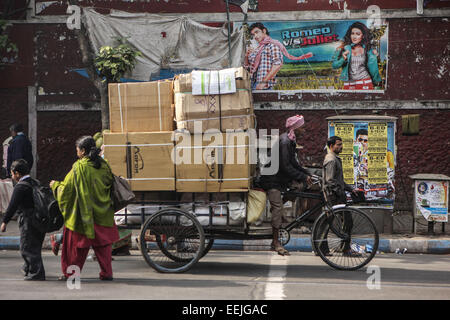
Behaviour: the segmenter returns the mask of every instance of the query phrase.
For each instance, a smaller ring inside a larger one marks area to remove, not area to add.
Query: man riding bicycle
[[[282,192],[288,188],[294,191],[304,191],[312,182],[310,174],[298,163],[297,155],[296,142],[305,131],[303,126],[305,122],[304,117],[300,115],[296,115],[287,119],[286,124],[287,131],[279,136],[279,160],[279,170],[275,175],[261,176],[261,185],[267,193],[271,208],[272,222],[271,220],[273,237],[271,249],[282,255],[289,255],[289,252],[282,245],[279,240],[279,231],[282,225],[283,211],[283,203],[290,199],[286,198],[282,199]]]

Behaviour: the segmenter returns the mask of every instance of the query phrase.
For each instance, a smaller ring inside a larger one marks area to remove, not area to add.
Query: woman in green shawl
[[[99,150],[96,146],[94,139],[90,136],[84,136],[76,141],[76,147],[78,159],[74,164],[71,171],[66,176],[64,181],[51,181],[50,185],[57,200],[65,221],[64,225],[63,242],[61,256],[61,263],[63,275],[60,279],[66,279],[72,274],[73,270],[67,270],[71,266],[78,266],[81,272],[90,248],[92,245],[101,269],[100,280],[112,280],[112,243],[119,239],[117,227],[114,222],[114,211],[110,193],[113,180],[112,172],[107,162],[99,156]]]

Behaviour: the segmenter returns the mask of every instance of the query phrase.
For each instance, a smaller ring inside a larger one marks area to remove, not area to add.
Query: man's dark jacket
[[[7,224],[11,219],[17,211],[21,214],[29,214],[30,210],[34,208],[33,193],[32,188],[22,183],[18,183],[14,188],[12,196],[10,202],[3,218],[3,222]],[[29,177],[23,180],[26,182],[31,183],[31,178]]]
[[[261,176],[260,185],[264,190],[275,189],[283,190],[288,187],[290,183],[294,180],[301,182],[306,182],[307,176],[310,174],[298,163],[297,157],[296,142],[290,140],[287,133],[282,133],[279,138],[279,169],[277,174],[268,176],[266,175]]]
[[[352,192],[352,187],[345,183],[343,173],[342,161],[338,155],[333,152],[329,151],[325,157],[323,165],[323,191],[325,191],[330,198],[331,204],[345,204],[347,198],[345,192],[346,191]]]
[[[19,159],[23,159],[27,161],[30,169],[32,168],[33,162],[32,148],[30,140],[23,134],[17,134],[13,139],[10,144],[8,148],[8,152],[7,165],[8,174],[10,174],[10,170],[12,162]]]

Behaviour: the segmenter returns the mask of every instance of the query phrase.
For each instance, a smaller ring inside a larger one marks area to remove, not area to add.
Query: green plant
[[[99,52],[95,58],[94,63],[100,74],[100,76],[104,77],[103,82],[120,82],[120,78],[127,72],[131,71],[135,66],[137,57],[142,55],[142,53],[133,47],[122,38],[118,38],[118,45],[114,47],[108,46],[104,46],[100,48]]]
[[[4,55],[9,55],[13,53],[17,53],[18,49],[16,45],[9,40],[9,36],[7,31],[8,25],[7,21],[3,20],[0,20],[0,50],[2,59]]]

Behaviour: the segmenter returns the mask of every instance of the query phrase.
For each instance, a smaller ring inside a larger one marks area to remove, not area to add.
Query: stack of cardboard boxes
[[[249,75],[242,67],[215,72],[196,72],[180,75],[173,81],[164,81],[114,84],[109,84],[110,122],[110,133],[104,133],[105,157],[109,162],[114,173],[127,178],[133,190],[138,191],[216,192],[244,192],[249,190],[251,178],[249,155],[250,141],[247,130],[254,127],[254,115]]]

